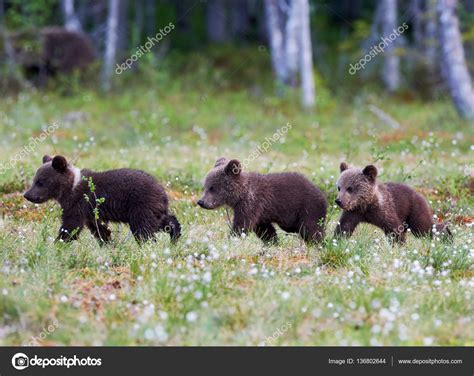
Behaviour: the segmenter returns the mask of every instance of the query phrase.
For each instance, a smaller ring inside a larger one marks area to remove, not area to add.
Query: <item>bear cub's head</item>
[[[242,167],[240,162],[235,159],[229,160],[225,158],[219,158],[216,162],[214,167],[207,175],[205,179],[203,197],[196,203],[204,209],[215,209],[225,205],[231,206],[231,207],[237,203],[243,191],[242,182]]]
[[[80,171],[75,167],[69,164],[65,157],[57,155],[53,158],[47,155],[45,155],[42,160],[43,164],[37,171],[33,180],[33,184],[29,190],[25,192],[24,196],[29,202],[40,204],[52,199],[58,199],[65,193],[73,188],[80,180]]]
[[[350,168],[346,163],[342,162],[340,165],[340,170],[341,174],[337,182],[338,195],[335,201],[343,210],[350,211],[365,207],[376,199],[376,190],[377,186],[376,182],[377,174],[377,169],[374,165],[369,165],[362,169]]]

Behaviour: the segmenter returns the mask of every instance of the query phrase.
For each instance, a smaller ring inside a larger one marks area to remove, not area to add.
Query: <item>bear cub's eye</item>
[[[340,186],[337,186],[337,190],[340,191],[341,190]]]
[[[352,188],[354,187],[348,187],[347,190],[349,193],[352,193],[354,189]]]
[[[209,190],[210,192],[214,192],[214,186],[210,186]]]
[[[38,187],[42,187],[43,186],[43,182],[40,180],[39,179],[36,183],[36,184]]]

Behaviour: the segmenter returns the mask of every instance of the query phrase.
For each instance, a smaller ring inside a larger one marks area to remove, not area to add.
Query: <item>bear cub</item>
[[[86,169],[81,170],[67,162],[66,158],[62,156],[44,156],[42,166],[37,170],[32,186],[24,195],[27,200],[34,203],[43,203],[51,199],[57,200],[62,209],[62,223],[57,240],[69,241],[76,239],[85,225],[100,242],[109,242],[111,238],[111,232],[107,225],[110,222],[129,223],[132,234],[138,242],[145,241],[153,237],[156,232],[161,231],[168,232],[173,242],[180,236],[180,225],[176,218],[169,213],[167,196],[165,190],[153,177],[142,171],[129,169],[119,169],[100,172],[96,172]],[[88,182],[89,178],[95,187],[92,192]],[[93,211],[97,209],[98,219]],[[103,202],[96,204],[96,199]]]
[[[327,208],[327,201],[323,193],[306,178],[302,175],[297,173],[282,173],[262,174],[250,172],[242,172],[242,167],[240,161],[234,159],[229,161],[225,158],[219,158],[216,162],[214,167],[205,178],[204,191],[202,198],[196,203],[204,209],[215,209],[224,205],[233,209],[234,214],[232,228],[232,235],[238,235],[252,231],[265,243],[277,243],[276,229],[272,224],[276,224],[286,232],[299,234],[308,243],[320,241],[324,235],[324,224]]]
[[[344,162],[340,164],[341,174],[337,182],[338,195],[334,202],[344,210],[336,228],[335,234],[350,236],[360,222],[364,222],[374,225],[382,229],[391,240],[402,244],[406,238],[406,233],[409,228],[416,237],[428,235],[432,236],[433,228],[438,232],[444,233],[448,239],[453,236],[445,224],[435,224],[433,220],[433,213],[425,198],[410,187],[404,184],[392,183],[378,183],[377,178],[377,168],[370,164],[363,169],[351,168]]]

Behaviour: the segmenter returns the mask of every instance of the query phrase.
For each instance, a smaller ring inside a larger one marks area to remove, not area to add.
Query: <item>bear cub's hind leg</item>
[[[266,223],[268,224],[257,224],[255,230],[256,235],[263,241],[266,243],[271,244],[276,244],[278,243],[278,239],[275,227],[270,223]]]

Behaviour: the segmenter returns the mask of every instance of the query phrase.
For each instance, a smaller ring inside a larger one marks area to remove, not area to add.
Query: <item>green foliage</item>
[[[20,29],[30,27],[33,25],[38,27],[53,24],[56,19],[58,7],[58,0],[32,0],[28,1],[18,0],[12,0],[8,2],[9,6],[5,15],[5,22],[8,29]]]
[[[97,197],[95,192],[96,188],[94,183],[92,177],[89,177],[83,176],[82,179],[87,182],[89,190],[92,196],[92,201],[88,194],[84,194],[84,198],[89,204],[91,206],[95,221],[97,222],[99,219],[99,206],[105,202],[105,198],[103,197]]]

